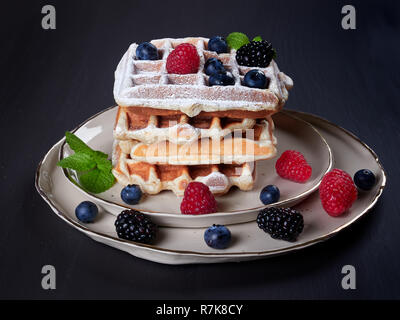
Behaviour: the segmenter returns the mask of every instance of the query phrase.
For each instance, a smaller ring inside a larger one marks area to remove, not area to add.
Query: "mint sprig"
[[[246,34],[238,32],[233,32],[229,34],[226,39],[228,46],[236,50],[237,50],[242,46],[250,42],[250,41]]]
[[[115,179],[111,172],[112,171],[103,171],[98,168],[83,174],[79,178],[80,182],[85,188],[91,192],[96,193],[100,193],[105,191],[112,187]]]
[[[252,41],[259,41],[257,42],[261,41],[262,41],[262,40],[261,36],[257,36],[255,37],[254,37]]]
[[[78,174],[80,183],[83,188],[93,193],[100,193],[105,191],[112,187],[115,181],[115,179],[112,173],[112,164],[110,160],[108,160],[108,155],[100,151],[95,151],[88,146],[80,139],[75,135],[69,132],[65,132],[66,141],[70,147],[75,153],[61,160],[57,164],[59,167],[75,170]]]
[[[96,163],[92,157],[88,154],[86,153],[80,152],[78,153],[72,154],[72,155],[59,161],[57,165],[64,168],[67,168],[75,170],[79,172],[86,171],[88,171],[95,168],[96,167]]]
[[[93,150],[84,143],[83,141],[73,134],[67,131],[65,134],[66,140],[71,149],[77,153],[79,152],[88,153],[92,152]]]

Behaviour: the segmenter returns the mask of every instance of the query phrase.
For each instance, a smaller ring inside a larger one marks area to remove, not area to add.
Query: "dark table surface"
[[[1,14],[0,84],[2,152],[0,156],[1,184],[0,241],[0,298],[79,298],[262,299],[311,299],[400,298],[400,244],[399,149],[400,29],[400,7],[398,1],[350,1],[356,8],[357,30],[341,29],[341,8],[349,1],[171,1],[156,2],[152,1],[25,1],[15,0],[2,5]],[[112,92],[114,69],[130,43],[166,37],[226,35],[233,31],[240,31],[252,36],[260,35],[271,41],[277,50],[279,67],[294,79],[295,84],[286,107],[319,115],[353,132],[377,152],[388,174],[388,184],[382,197],[372,211],[355,224],[328,241],[288,255],[251,262],[208,265],[167,266],[139,259],[91,240],[56,217],[34,189],[34,175],[37,164],[47,151],[64,133],[92,115],[114,103]],[[54,4],[57,14],[57,30],[41,29],[41,8],[46,4]],[[41,286],[41,267],[48,264],[55,266],[57,273],[57,289],[44,291]],[[341,289],[342,266],[352,264],[357,270],[357,290]]]

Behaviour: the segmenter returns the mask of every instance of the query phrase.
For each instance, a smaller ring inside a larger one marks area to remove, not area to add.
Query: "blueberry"
[[[211,38],[208,43],[208,50],[217,52],[218,54],[223,53],[227,53],[228,51],[228,47],[226,42],[224,38],[219,36],[214,36],[216,37]]]
[[[211,75],[217,73],[226,73],[226,71],[222,63],[219,59],[213,58],[209,58],[206,62],[204,66],[205,73],[208,75]]]
[[[137,47],[136,52],[136,58],[139,60],[157,60],[159,59],[158,52],[157,48],[152,44],[148,42],[143,42]]]
[[[375,184],[375,175],[370,170],[366,169],[362,169],[358,171],[357,171],[354,176],[354,181],[357,187],[361,189],[366,191],[372,189],[372,188]]]
[[[96,205],[92,202],[88,201],[83,201],[85,202],[82,202],[76,207],[75,212],[76,217],[82,222],[86,223],[90,223],[93,222],[96,217],[98,213],[98,209]]]
[[[262,71],[255,69],[254,69],[247,72],[244,78],[244,85],[248,87],[254,88],[265,89],[269,83],[269,80]]]
[[[223,85],[222,86],[234,85],[235,81],[231,73],[227,72],[228,73],[218,73],[212,74],[209,78],[209,85],[211,86],[215,86],[215,85],[219,86]]]
[[[266,205],[278,202],[280,197],[280,190],[274,185],[266,185],[262,190],[260,194],[260,199],[262,203]]]
[[[126,203],[130,205],[133,205],[138,204],[142,196],[142,192],[139,186],[137,185],[128,185],[122,189],[121,192],[121,199]]]
[[[218,249],[223,249],[227,248],[231,240],[231,234],[229,230],[229,229],[222,225],[216,225],[214,224],[206,230],[204,234],[204,239],[207,245],[213,248]]]

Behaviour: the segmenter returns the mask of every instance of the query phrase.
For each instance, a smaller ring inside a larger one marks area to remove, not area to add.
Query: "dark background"
[[[58,298],[209,299],[361,299],[383,299],[400,298],[400,231],[399,162],[399,107],[400,7],[398,1],[185,1],[15,1],[2,2],[0,25],[0,102],[2,151],[0,155],[1,185],[0,239],[0,298]],[[388,174],[388,186],[376,206],[367,216],[329,241],[288,255],[252,262],[209,265],[169,266],[142,260],[93,241],[58,219],[34,189],[34,175],[37,164],[50,147],[61,138],[66,130],[71,129],[92,115],[113,104],[112,90],[114,69],[130,43],[166,37],[226,35],[234,31],[246,32],[251,37],[258,35],[271,41],[277,50],[279,67],[294,79],[295,84],[286,107],[320,115],[352,131],[377,152]],[[48,31],[41,29],[41,7],[46,4],[55,5],[57,12],[57,30]],[[55,265],[57,272],[57,289],[46,291],[41,288],[41,267],[47,264]],[[345,291],[341,287],[341,267],[347,264],[355,265],[357,272],[357,289]],[[357,30],[341,29],[341,7],[346,4],[354,4],[357,12]]]

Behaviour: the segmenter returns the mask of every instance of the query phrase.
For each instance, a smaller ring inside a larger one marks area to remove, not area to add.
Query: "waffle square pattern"
[[[293,83],[291,79],[278,69],[277,64],[273,60],[267,68],[259,68],[269,79],[269,85],[267,89],[259,89],[246,87],[242,84],[244,76],[252,68],[238,65],[235,57],[236,51],[232,49],[229,53],[218,54],[207,50],[208,38],[191,37],[190,38],[172,39],[168,38],[150,41],[158,49],[160,60],[136,60],[136,53],[137,43],[132,44],[122,58],[115,71],[114,97],[119,106],[137,106],[173,110],[178,110],[190,117],[194,117],[201,112],[210,112],[232,110],[242,110],[251,111],[270,110],[276,112],[282,107],[288,97],[288,90],[292,87]],[[170,52],[181,43],[192,43],[196,48],[201,61],[197,74],[169,74],[166,69],[166,61]],[[213,57],[217,58],[222,61],[226,69],[231,72],[235,80],[235,84],[231,86],[209,86],[208,81],[209,77],[204,73],[204,65],[206,60]]]

